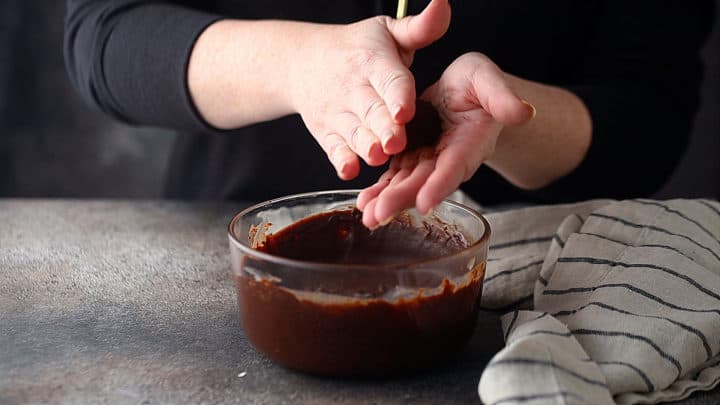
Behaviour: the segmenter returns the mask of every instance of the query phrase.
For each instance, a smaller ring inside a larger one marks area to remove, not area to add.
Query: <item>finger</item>
[[[381,175],[377,183],[367,189],[362,191],[358,199],[358,205],[362,204],[364,213],[364,223],[370,228],[369,224],[376,226],[380,223],[375,215],[375,208],[378,196],[388,187],[401,181],[410,175],[414,166],[409,166],[409,162],[413,159],[406,159],[406,154],[400,155],[393,157],[389,169]],[[417,158],[415,158],[415,165],[417,162]]]
[[[371,186],[364,189],[359,193],[356,203],[356,205],[360,211],[364,211],[368,203],[369,202],[377,197],[382,190],[388,185],[390,181],[389,180],[379,181]]]
[[[517,96],[513,90],[509,86],[504,73],[493,63],[489,59],[479,65],[474,71],[471,77],[472,87],[481,106],[492,115],[494,119],[504,125],[520,125],[525,123],[534,117],[536,111],[533,105]]]
[[[435,206],[457,189],[462,182],[466,171],[463,161],[456,156],[446,154],[438,157],[435,171],[431,173],[425,183],[417,193],[416,202],[416,206],[418,210],[422,215],[426,215]]]
[[[376,183],[371,186],[366,188],[360,192],[357,199],[356,206],[363,212],[368,202],[377,197],[383,189],[389,185],[392,178],[397,172],[397,169],[390,168],[384,173],[380,177]]]
[[[411,168],[403,169],[400,168],[400,159],[394,158],[391,163],[390,169],[381,176],[380,180],[383,184],[380,190],[377,190],[381,193],[386,187],[391,186],[394,182],[396,183],[407,177],[411,173]],[[374,229],[378,226],[382,225],[378,220],[375,214],[375,207],[378,201],[377,196],[369,200],[366,204],[363,213],[363,222],[369,229]]]
[[[492,151],[494,138],[489,136],[477,136],[482,129],[469,125],[447,136],[453,140],[448,139],[447,146],[438,153],[434,171],[430,175],[417,194],[416,205],[419,212],[424,215],[458,188],[461,183],[469,179]],[[492,130],[500,131],[496,127]]]
[[[336,170],[338,177],[344,180],[350,180],[354,178],[359,174],[360,164],[356,154],[350,148],[342,137],[335,133],[329,133],[319,140],[320,145],[327,155],[330,161]]]
[[[362,223],[368,228],[372,230],[376,229],[379,225],[378,221],[375,218],[374,213],[374,209],[377,199],[373,199],[368,202],[363,213]]]
[[[399,20],[388,18],[385,20],[389,30],[398,44],[405,50],[415,50],[429,45],[443,36],[449,27],[451,16],[451,9],[448,0],[433,0],[419,15],[413,16],[409,16]]]
[[[388,185],[390,187],[396,185],[401,182],[406,178],[412,173],[412,168],[402,168],[392,177]]]
[[[375,206],[375,218],[380,224],[385,223],[405,209],[411,208],[415,206],[418,192],[428,179],[435,167],[435,157],[432,150],[428,149],[419,159],[417,164],[405,178],[395,183],[391,182],[380,194],[377,198],[377,202]]]
[[[348,146],[361,158],[370,166],[378,166],[384,164],[390,157],[383,152],[380,140],[367,128],[361,122],[357,116],[351,112],[345,112],[338,115],[334,123],[332,123],[336,129],[336,133],[340,134]]]
[[[385,103],[371,86],[363,86],[353,93],[353,103],[356,107],[354,113],[361,118],[363,125],[370,129],[380,140],[383,151],[386,155],[391,155],[399,153],[405,148],[406,142],[405,131],[404,127],[395,123]]]
[[[382,59],[373,63],[368,74],[368,79],[371,85],[387,107],[390,116],[395,123],[400,124],[405,124],[411,120],[415,111],[415,102],[416,94],[414,78],[409,69],[407,68],[398,61],[393,61],[389,59]]]

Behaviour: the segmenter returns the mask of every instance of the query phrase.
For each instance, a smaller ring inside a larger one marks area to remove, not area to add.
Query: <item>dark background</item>
[[[115,122],[84,104],[72,89],[65,71],[62,52],[63,26],[65,2],[61,0],[0,0],[0,197],[97,197],[152,198],[161,196],[164,170],[167,164],[169,148],[175,138],[172,132],[147,128],[134,128]],[[720,197],[720,29],[720,0],[717,0],[716,26],[705,48],[706,73],[702,96],[702,105],[698,114],[690,146],[682,163],[670,181],[656,197],[660,198],[713,196]],[[664,142],[660,134],[657,141]]]

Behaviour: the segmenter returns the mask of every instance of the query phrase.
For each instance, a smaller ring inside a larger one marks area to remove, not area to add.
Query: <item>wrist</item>
[[[332,44],[326,44],[327,38],[337,38],[340,32],[327,32],[336,29],[340,26],[325,24],[288,22],[287,63],[283,66],[284,70],[283,74],[285,81],[283,91],[289,107],[293,113],[301,113],[303,105],[307,104],[309,100],[317,97],[315,93],[319,90],[311,82],[313,77],[325,72],[324,67],[333,60],[333,55],[328,55],[333,51]]]
[[[576,95],[562,88],[537,83],[506,74],[507,83],[521,99],[526,100],[536,108],[537,114],[533,119],[523,125],[503,127],[500,132],[492,155],[486,161],[487,166],[496,171],[513,184],[524,189],[539,189],[570,173],[578,167],[585,157],[590,146],[592,135],[591,117],[585,105]]]

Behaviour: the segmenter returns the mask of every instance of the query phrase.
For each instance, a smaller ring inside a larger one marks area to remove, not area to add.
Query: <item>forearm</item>
[[[220,17],[203,11],[182,6],[180,2],[164,2],[129,0],[106,1],[84,0],[68,0],[65,24],[65,54],[67,67],[72,83],[85,100],[113,117],[128,123],[142,125],[151,125],[197,131],[208,130],[207,125],[199,118],[188,93],[186,79],[189,54],[196,39],[205,28]]]
[[[592,124],[590,114],[582,101],[572,93],[564,89],[526,80],[507,74],[505,79],[516,94],[533,105],[537,111],[535,117],[524,125],[505,127],[499,135],[494,151],[491,156],[485,163],[515,185],[525,189],[536,189],[541,188],[570,173],[582,162],[590,146],[592,135]]]
[[[91,0],[69,0],[65,37],[67,66],[74,85],[87,100],[114,117],[130,123],[155,125],[205,131],[208,126],[226,129],[279,117],[293,112],[287,97],[288,69],[303,60],[298,54],[306,35],[321,25],[274,21],[254,21],[220,20],[218,16],[172,3],[121,0],[116,2],[95,2]]]
[[[188,86],[196,108],[208,124],[219,129],[231,129],[284,116],[295,112],[291,95],[292,67],[305,60],[302,49],[310,41],[308,37],[323,26],[316,24],[270,20],[257,21],[237,20],[221,20],[209,26],[198,39],[191,54],[188,71]]]
[[[514,175],[531,162],[541,168],[553,167],[570,169],[556,172],[556,179],[534,195],[549,201],[576,201],[590,198],[609,197],[621,199],[653,195],[671,174],[685,147],[698,103],[701,74],[700,50],[712,24],[713,2],[708,0],[680,6],[673,3],[608,1],[602,3],[593,26],[595,31],[578,59],[584,62],[565,74],[565,79],[558,79],[567,90],[549,88],[520,80],[512,81],[519,95],[537,106],[537,118],[526,127],[506,129],[499,139],[497,171],[513,181],[519,181]],[[512,167],[504,146],[522,141],[522,135],[528,143],[542,138],[546,146],[561,139],[560,144],[530,156],[525,152],[532,148],[517,150],[517,167]],[[577,167],[573,167],[571,156],[581,159]],[[538,171],[537,176],[527,173],[524,178],[537,178],[542,172]],[[546,163],[537,162],[537,156]],[[582,148],[584,137],[587,147]],[[584,122],[572,122],[581,118]],[[666,30],[671,25],[676,29]]]

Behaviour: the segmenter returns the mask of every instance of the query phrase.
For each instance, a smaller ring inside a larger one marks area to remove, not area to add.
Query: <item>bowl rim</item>
[[[448,199],[442,200],[438,205],[447,204],[463,210],[478,218],[484,227],[484,232],[477,241],[458,251],[448,255],[410,262],[387,264],[340,264],[292,259],[263,252],[255,249],[238,240],[233,232],[234,225],[246,214],[263,206],[269,205],[288,200],[340,194],[352,194],[356,196],[363,190],[357,189],[337,189],[293,194],[256,203],[242,210],[234,215],[228,224],[227,231],[231,243],[238,248],[244,254],[254,256],[261,259],[292,267],[310,268],[314,271],[322,271],[329,270],[336,271],[340,269],[355,270],[365,269],[372,270],[415,271],[417,267],[437,262],[441,262],[461,256],[476,249],[485,242],[487,247],[491,232],[489,221],[478,211],[464,204]]]

